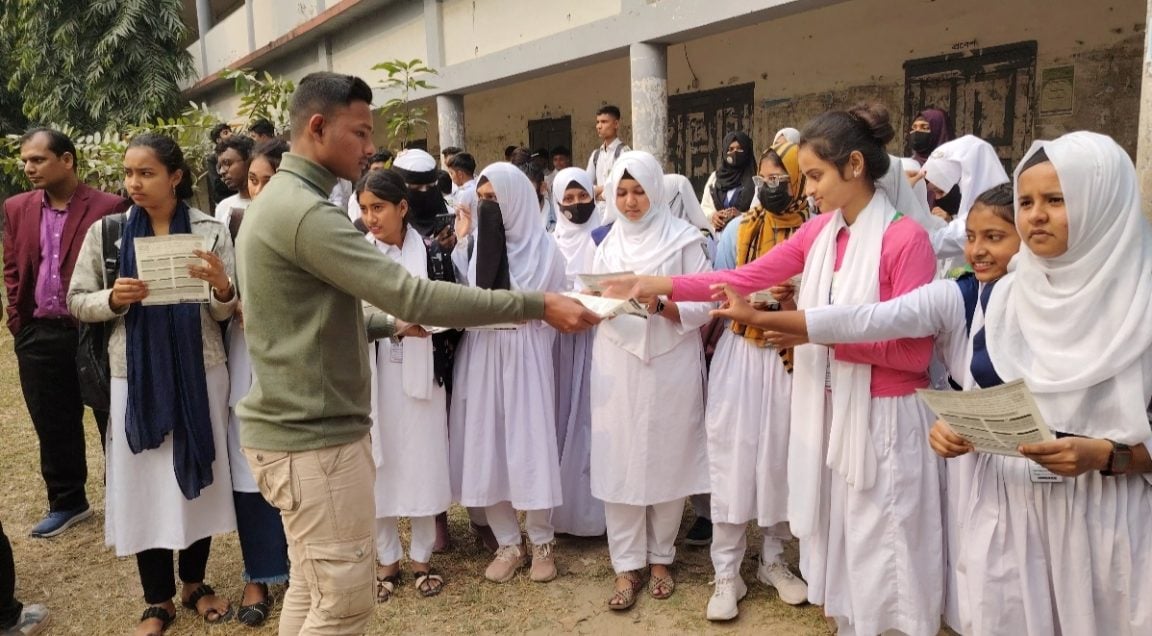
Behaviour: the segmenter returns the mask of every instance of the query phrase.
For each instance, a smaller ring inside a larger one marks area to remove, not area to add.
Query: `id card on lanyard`
[[[829,347],[826,363],[826,390],[830,392],[832,388],[831,383],[832,379],[831,374],[831,363],[833,358],[832,347]],[[839,279],[838,272],[833,272],[832,283],[829,292],[828,305],[833,305]]]

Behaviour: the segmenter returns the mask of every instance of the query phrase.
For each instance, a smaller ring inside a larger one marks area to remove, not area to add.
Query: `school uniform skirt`
[[[1094,471],[1056,483],[1033,483],[1028,459],[980,454],[975,471],[958,574],[968,622],[964,633],[973,636],[1003,635],[1132,636],[1152,634],[1152,485],[1142,476],[1105,477]]]
[[[124,429],[129,386],[126,379],[113,377],[111,381],[111,409],[106,448],[106,485],[105,536],[107,545],[114,548],[117,556],[127,556],[152,548],[180,550],[203,538],[236,530],[228,446],[228,413],[229,377],[226,365],[220,364],[206,369],[209,408],[215,451],[212,484],[203,489],[196,499],[189,501],[183,495],[176,480],[173,462],[173,442],[170,434],[158,448],[134,454],[128,446]]]

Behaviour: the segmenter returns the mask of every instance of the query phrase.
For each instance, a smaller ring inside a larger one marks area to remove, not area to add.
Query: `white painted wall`
[[[246,11],[242,9],[233,12],[209,30],[205,38],[206,50],[207,71],[209,75],[231,66],[233,62],[241,58],[249,53]],[[198,43],[192,45],[197,48]]]
[[[621,0],[444,0],[443,5],[443,27],[446,64],[450,65],[480,57],[530,41],[542,38],[585,24],[620,13]]]

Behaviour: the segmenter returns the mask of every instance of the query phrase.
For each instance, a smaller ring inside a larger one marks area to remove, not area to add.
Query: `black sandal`
[[[266,620],[272,608],[273,600],[267,584],[258,583],[264,594],[263,600],[250,605],[241,605],[237,612],[237,620],[246,625],[252,627],[256,627],[262,625]]]
[[[147,620],[158,619],[162,621],[160,632],[152,632],[147,636],[161,636],[170,626],[175,619],[174,615],[161,606],[154,605],[148,607],[141,616],[139,622],[143,622]]]
[[[415,585],[422,597],[432,597],[440,594],[444,585],[444,581],[441,575],[432,567],[427,570],[419,571],[413,570],[412,574],[415,579]]]
[[[376,575],[376,601],[378,604],[388,602],[402,582],[402,576],[400,571],[395,572],[397,573],[387,576]]]
[[[233,609],[230,605],[227,611],[222,613],[215,608],[210,608],[201,614],[198,608],[198,602],[207,596],[215,596],[216,592],[212,587],[202,582],[187,600],[182,600],[181,603],[184,607],[195,612],[204,619],[204,621],[210,624],[218,624],[228,621],[233,615]],[[214,618],[209,617],[214,614]]]

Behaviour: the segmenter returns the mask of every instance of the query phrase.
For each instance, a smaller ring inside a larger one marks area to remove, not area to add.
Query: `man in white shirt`
[[[446,164],[446,168],[456,188],[453,198],[455,205],[463,205],[471,210],[475,210],[476,202],[476,183],[475,179],[476,161],[470,153],[460,152],[451,157]]]
[[[619,125],[621,114],[619,108],[613,105],[606,105],[597,110],[596,123],[597,136],[601,139],[601,145],[590,155],[587,170],[593,177],[597,204],[602,214],[605,207],[603,189],[608,179],[615,161],[622,153],[631,150],[618,137]]]
[[[243,217],[243,212],[251,202],[248,177],[249,167],[255,145],[254,140],[245,135],[235,134],[221,140],[217,145],[215,150],[217,158],[217,173],[224,184],[237,193],[224,199],[217,204],[214,213],[215,219],[228,226],[235,239],[235,231]]]

